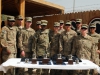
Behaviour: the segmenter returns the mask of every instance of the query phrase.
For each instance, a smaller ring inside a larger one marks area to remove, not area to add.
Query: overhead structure
[[[23,17],[28,16],[32,17],[35,16],[41,16],[55,14],[63,14],[64,12],[64,7],[63,7],[59,5],[53,4],[55,3],[48,2],[44,0],[0,0],[0,9],[1,13],[0,11],[0,16],[1,18],[1,14],[9,15],[13,16],[22,15]],[[1,22],[2,22],[0,17],[0,25],[1,27]]]

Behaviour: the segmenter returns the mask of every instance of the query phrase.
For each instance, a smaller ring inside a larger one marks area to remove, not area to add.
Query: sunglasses
[[[83,30],[87,30],[87,28],[80,28]]]
[[[63,25],[63,23],[60,23],[60,25]]]
[[[69,24],[65,24],[65,26],[72,26]]]
[[[95,27],[90,27],[90,29],[95,29]]]
[[[60,26],[54,26],[55,28]]]
[[[80,22],[76,22],[76,24],[80,24]]]

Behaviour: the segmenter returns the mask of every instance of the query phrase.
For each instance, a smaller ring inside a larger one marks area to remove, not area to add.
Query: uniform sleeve
[[[7,47],[7,29],[3,28],[2,27],[1,38],[1,46],[3,47]]]
[[[35,55],[36,53],[36,43],[37,39],[35,35],[37,34],[34,34],[33,36],[32,47],[32,51]]]
[[[64,40],[63,42],[63,37],[64,36],[60,35],[59,40],[59,53],[63,53],[63,46]]]
[[[23,43],[22,44],[23,40],[23,32],[21,31],[18,38],[18,46],[22,52],[24,50]]]
[[[95,56],[96,46],[93,42],[91,50],[91,59],[94,63],[95,59]]]
[[[99,33],[98,45],[98,50],[100,50],[100,35]]]
[[[77,39],[78,38],[74,37],[73,41],[71,54],[74,55],[76,55],[77,51],[76,53],[78,46],[77,48],[78,41],[77,43]]]

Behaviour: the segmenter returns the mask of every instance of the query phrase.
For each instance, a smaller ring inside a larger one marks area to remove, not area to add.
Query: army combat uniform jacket
[[[59,53],[59,42],[60,34],[58,33],[55,34],[53,30],[50,34],[50,55],[52,56]]]
[[[65,31],[61,33],[60,38],[60,47],[59,45],[60,49],[59,47],[60,51],[63,51],[64,55],[66,55],[66,56],[70,54],[72,49],[72,46],[73,38],[77,35],[75,31],[71,30],[68,32]]]
[[[98,45],[100,42],[100,34],[95,33],[93,34],[89,33],[89,34],[92,38],[94,42],[95,45],[95,56],[96,54],[95,58],[95,62],[98,66],[99,64],[99,55],[96,51],[97,49],[98,51]]]
[[[84,37],[85,36],[80,35],[78,37],[77,35],[74,39],[72,53],[71,51],[72,54],[77,56],[82,59],[86,59],[94,61],[95,56],[95,52],[94,47],[95,49],[94,43],[91,36],[88,35]]]
[[[34,44],[35,40],[34,37],[35,31],[31,28],[27,28],[29,29],[24,28],[23,31],[22,29],[18,39],[18,46],[22,52],[24,50],[26,52],[30,52],[34,51],[35,47],[34,48],[35,42]]]
[[[37,56],[42,56],[47,53],[49,53],[50,47],[49,38],[49,34],[50,30],[48,29],[47,29],[43,31],[41,30],[35,33],[37,34],[35,34],[36,40],[36,50]]]
[[[5,26],[2,28],[1,39],[1,43],[2,47],[5,47],[6,49],[11,51],[11,53],[16,53],[17,52],[16,49],[16,39],[17,29],[14,27]]]

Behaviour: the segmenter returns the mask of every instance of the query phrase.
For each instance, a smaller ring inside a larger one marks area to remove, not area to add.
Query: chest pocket
[[[10,41],[16,39],[16,32],[13,30],[11,30],[7,32],[7,37],[8,41]]]
[[[65,36],[64,34],[63,39],[65,41],[69,40],[67,39],[67,35]]]
[[[39,38],[39,42],[46,42],[44,41],[49,40],[49,38],[48,33],[40,33]]]

